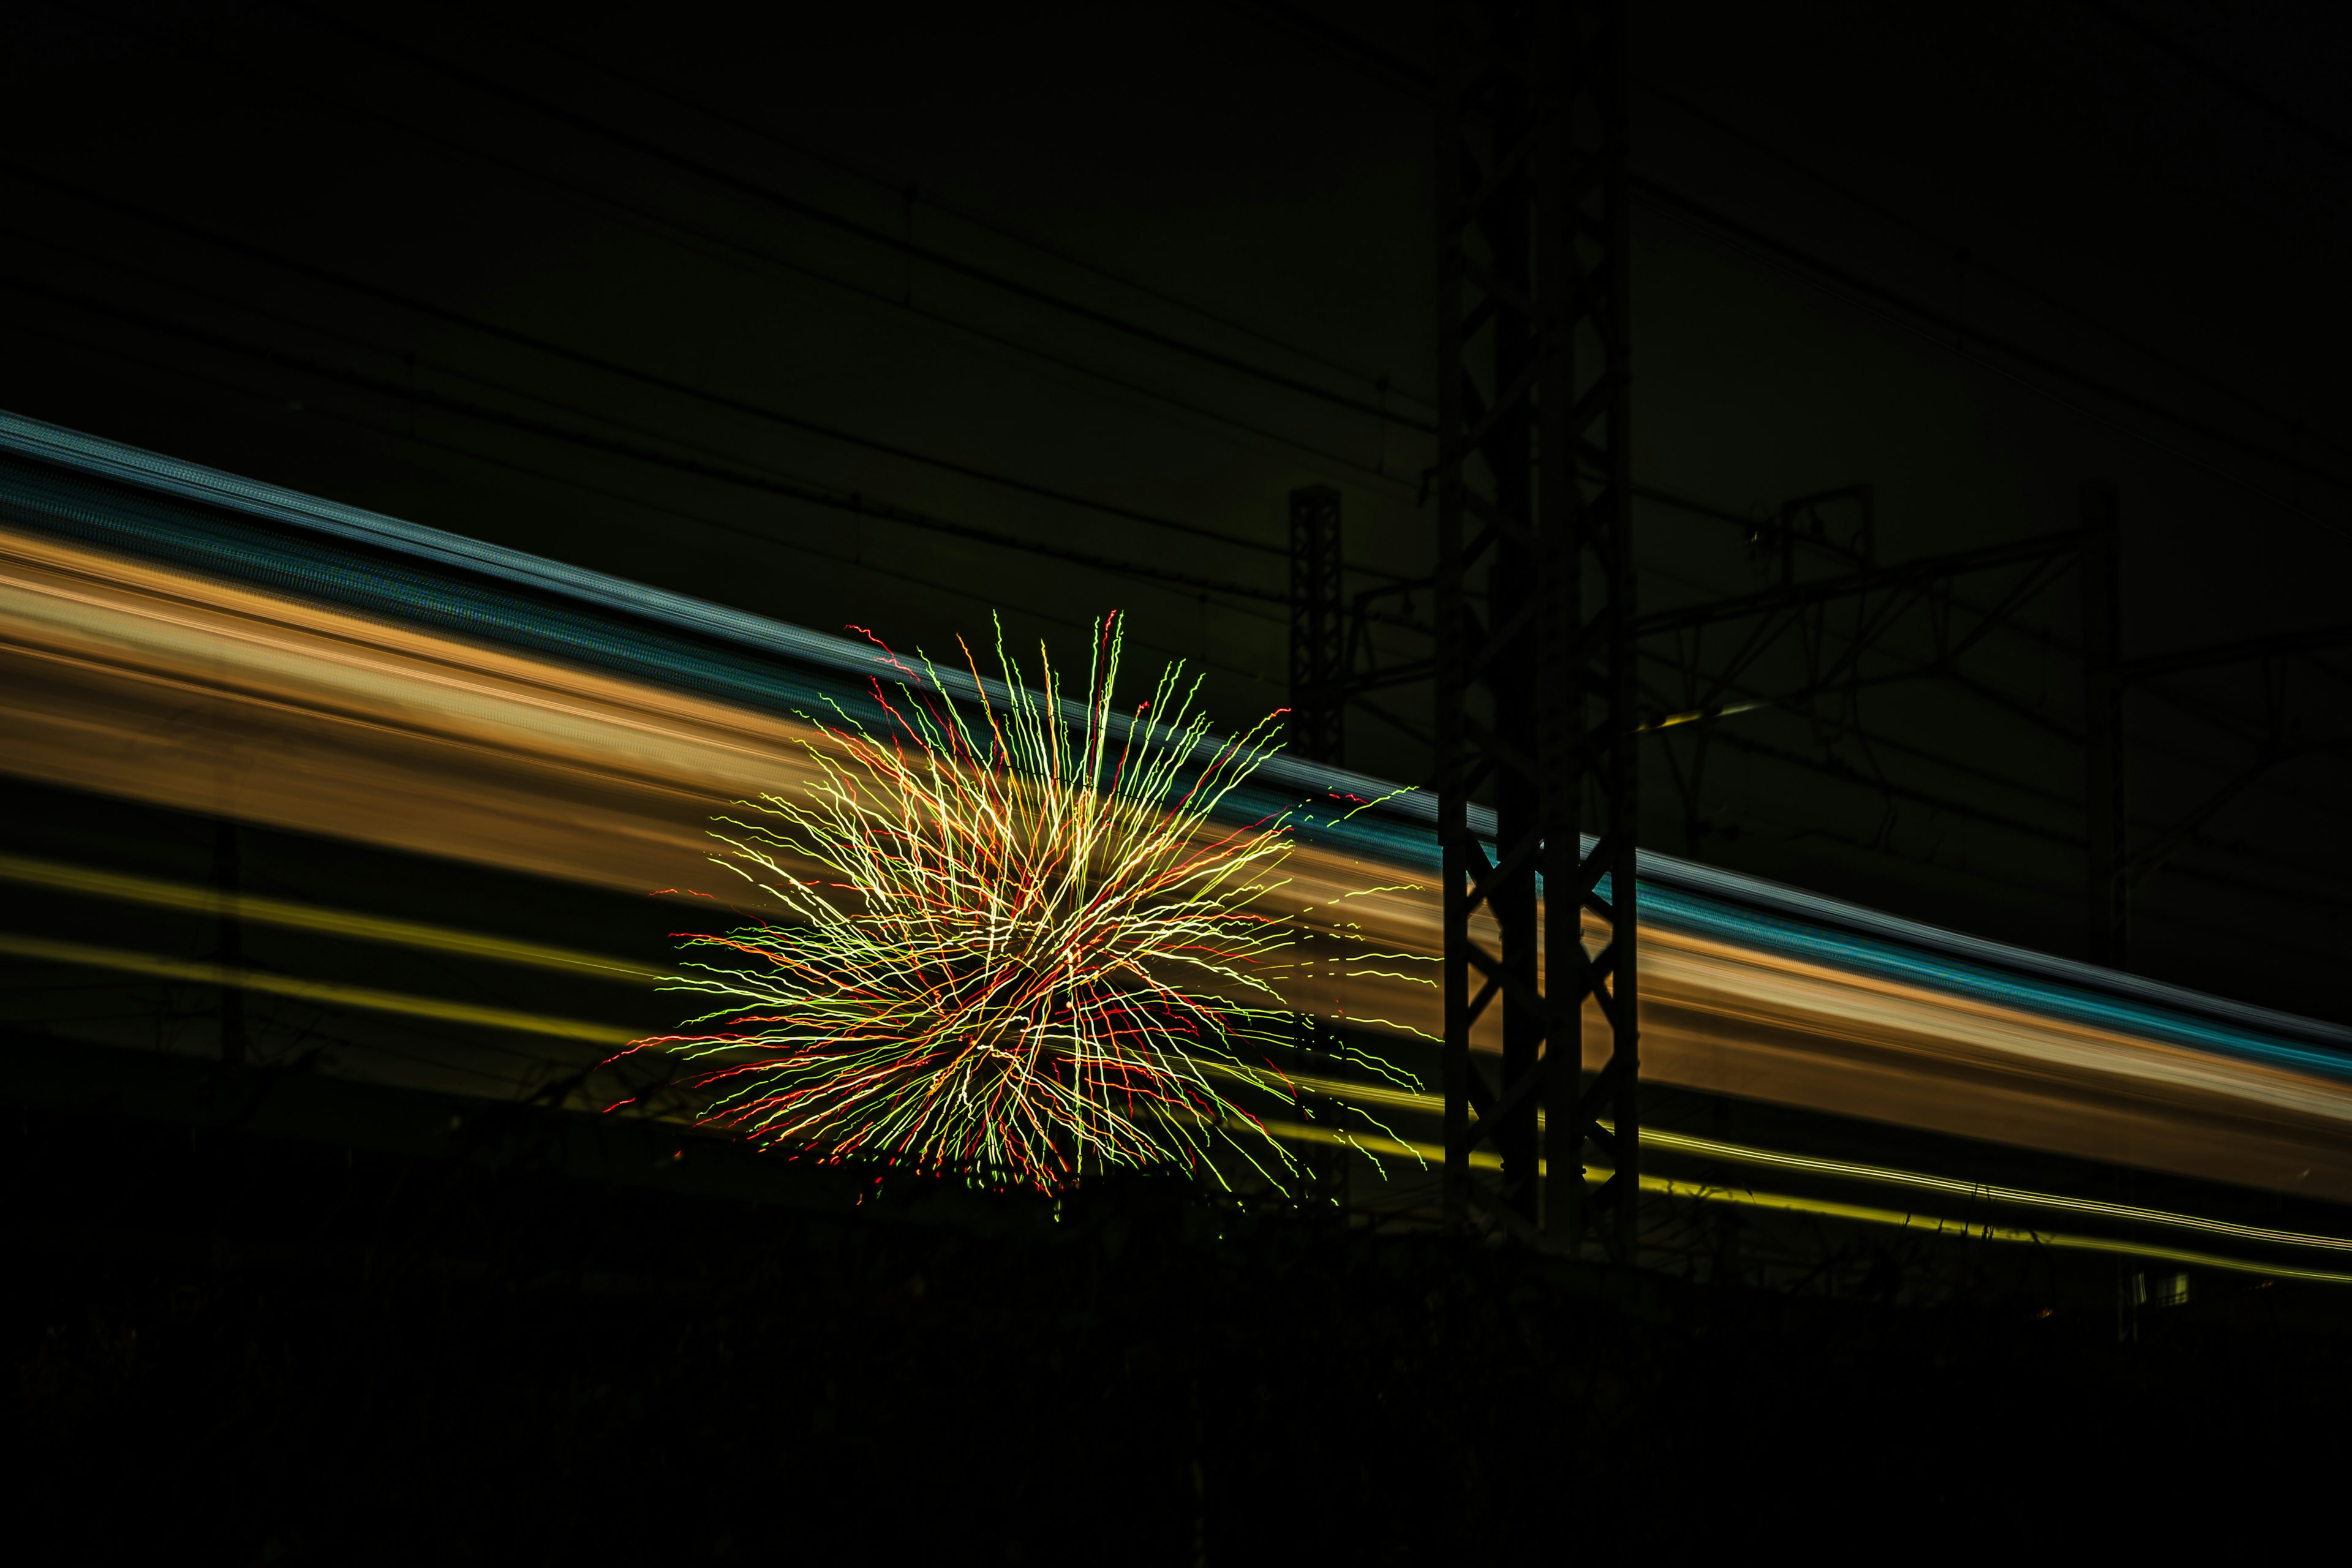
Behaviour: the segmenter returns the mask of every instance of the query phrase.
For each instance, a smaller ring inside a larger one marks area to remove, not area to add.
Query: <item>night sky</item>
[[[0,407],[828,630],[853,625],[936,651],[1003,624],[1075,655],[1093,616],[1127,611],[1139,655],[1205,667],[1213,712],[1240,722],[1284,701],[1286,493],[1304,483],[1341,489],[1350,566],[1410,576],[1430,563],[1433,323],[1427,7],[1415,3],[660,7],[545,27],[455,6],[316,15],[257,3],[14,6],[8,26]],[[1835,487],[1872,486],[1882,563],[2071,528],[2084,479],[2118,485],[2130,655],[2343,622],[2352,457],[2342,451],[2352,123],[2336,89],[2347,25],[2327,7],[2067,2],[1969,6],[1642,5],[1633,35],[1635,464],[1645,607],[1757,588],[1769,580],[1739,521]],[[1648,763],[1644,843],[2061,952],[2081,945],[2079,686],[2071,576],[2034,598],[1966,673],[1871,692],[1854,717],[1771,710],[1724,720],[1695,802],[1680,797],[1662,748]],[[2134,964],[2203,988],[2346,1016],[2342,752],[2284,762],[2227,806],[2144,889]],[[2133,699],[2133,808],[2147,840],[2239,767],[2261,693],[2243,669]],[[2347,732],[2343,679],[2308,661],[2286,688],[2288,723],[2322,746]],[[1412,739],[1358,715],[1347,761],[1402,780],[1427,768]]]

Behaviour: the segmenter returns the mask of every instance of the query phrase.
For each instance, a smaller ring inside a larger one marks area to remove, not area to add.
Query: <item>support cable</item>
[[[773,533],[700,511],[643,498],[567,473],[554,471],[404,426],[387,424],[324,405],[306,406],[303,416],[314,416],[392,440],[406,442],[542,483],[625,506],[639,512],[709,528],[791,555],[830,561],[962,600],[989,604],[966,584],[941,582],[858,553],[835,552],[801,539],[785,540]],[[226,393],[283,408],[283,396],[218,376],[69,336],[47,327],[10,321],[14,330]],[[1030,607],[1024,614],[1076,631],[1086,631],[1092,623],[1058,612]],[[1256,683],[1265,680],[1263,670],[1246,669],[1202,653],[1200,664]],[[1277,625],[1281,617],[1243,603],[1219,606],[1227,612]],[[870,508],[856,516],[914,526],[907,518],[887,516]],[[1023,548],[1017,542],[1004,541],[1005,548]]]
[[[653,239],[743,269],[768,268],[822,284],[891,311],[919,320],[1298,452],[1409,494],[1413,488],[1411,479],[1208,405],[1142,384],[1038,345],[951,316],[890,292],[799,262],[771,249],[692,225],[628,200],[399,119],[362,110],[344,102],[305,96],[322,117],[365,123],[438,147],[446,153],[545,186],[579,204],[622,215],[625,226]]]
[[[0,285],[99,317],[211,347],[406,403],[427,405],[446,412],[703,478],[713,479],[819,506],[1023,551],[1131,577],[1278,604],[1287,604],[1287,593],[1040,543],[853,493],[846,497],[805,482],[768,477],[737,464],[698,459],[480,405],[399,381],[336,366],[303,355],[254,344],[189,324],[79,295],[38,280],[0,274]]]
[[[1935,331],[1979,346],[2063,383],[2231,450],[2341,490],[2352,491],[2352,474],[2312,461],[2266,442],[2248,438],[2105,379],[2074,368],[2023,344],[1971,327],[1951,314],[1870,280],[1849,268],[1793,246],[1653,180],[1635,175],[1633,186],[1646,199],[1700,226],[1716,230],[1837,284],[1841,288],[1907,315]]]
[[[2214,84],[2339,157],[2352,160],[2352,142],[2271,97],[2216,63],[2210,55],[2184,47],[2149,23],[2105,0],[2077,0],[2083,5],[2183,68]]]
[[[1851,205],[1943,253],[1966,257],[1970,277],[1983,276],[2171,372],[2262,416],[2292,434],[2315,441],[2325,441],[2324,434],[2281,410],[2075,305],[2038,284],[1971,254],[1958,241],[1940,234],[1730,122],[1696,101],[1654,81],[1636,79],[1638,89],[1823,188]]]
[[[729,394],[716,392],[339,272],[127,202],[10,161],[0,163],[0,168],[24,180],[316,281],[553,358],[733,413],[1097,513],[1276,556],[1287,553],[1282,545],[1253,540],[1025,480],[856,433]]]
[[[2265,443],[2249,440],[2184,412],[2008,341],[1970,328],[1947,312],[1867,279],[1839,264],[1755,229],[1688,195],[1655,181],[1634,176],[1636,193],[1696,226],[1736,237],[1801,270],[1840,283],[1940,333],[1950,333],[2027,364],[2049,375],[2238,451],[2351,491],[2352,475],[2314,463]],[[1367,76],[1424,105],[1434,102],[1437,86],[1429,73],[1342,29],[1317,21],[1302,29]],[[2311,515],[2231,475],[2218,476],[2297,515]],[[1251,8],[1276,16],[1297,10],[1276,0],[1252,0]],[[2159,442],[2158,447],[2183,458],[2189,456]]]
[[[1432,424],[1124,319],[865,224],[593,118],[292,0],[276,2],[326,30],[341,33],[518,109],[560,123],[784,211],[907,257],[1089,322],[1297,394],[1426,434],[1435,431]]]
[[[1388,375],[1349,365],[1078,255],[975,210],[941,200],[927,191],[921,196],[924,205],[952,218],[1124,288],[1383,391],[1433,409],[1434,397],[1395,386]],[[546,43],[549,52],[619,81],[641,93],[687,110],[736,132],[788,151],[895,195],[906,195],[913,189],[907,182],[889,179],[814,146],[716,107],[708,98],[692,97],[571,47],[559,39]]]

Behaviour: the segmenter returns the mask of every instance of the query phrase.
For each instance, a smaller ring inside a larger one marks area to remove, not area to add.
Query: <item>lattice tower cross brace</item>
[[[1329,486],[1308,486],[1290,492],[1290,646],[1286,748],[1300,758],[1336,765],[1343,763],[1347,653],[1347,622],[1342,561],[1340,494]],[[1344,1079],[1348,1046],[1339,1026],[1319,1010],[1337,1002],[1326,993],[1331,972],[1329,932],[1305,932],[1301,937],[1305,993],[1294,1019],[1294,1047],[1306,1074]],[[1349,1198],[1349,1150],[1343,1143],[1307,1150],[1308,1198],[1345,1209]],[[1295,1110],[1344,1135],[1349,1126],[1349,1108],[1342,1100],[1297,1091]]]
[[[1290,494],[1290,575],[1289,710],[1287,716],[1287,748],[1294,755],[1335,765],[1343,762],[1347,624],[1342,575],[1339,494],[1334,488],[1318,485],[1294,489]]]
[[[1638,984],[1634,875],[1636,730],[1630,509],[1626,152],[1622,4],[1440,0],[1437,166],[1440,402],[1437,764],[1444,904],[1445,1214],[1460,1224],[1475,1209],[1573,1246],[1604,1218],[1612,1250],[1631,1254],[1638,1184]],[[1474,1026],[1496,1005],[1502,1012],[1502,1072],[1492,1079],[1469,1048]],[[1467,823],[1472,796],[1491,783],[1497,821],[1491,857]],[[1472,1157],[1490,1142],[1502,1158],[1500,1203],[1481,1199]],[[1594,1083],[1580,1082],[1588,998],[1607,1053]],[[1612,1175],[1589,1193],[1582,1174],[1590,1144]],[[1587,909],[1607,928],[1589,956],[1580,935]],[[1580,844],[1587,804],[1598,810],[1592,849]]]

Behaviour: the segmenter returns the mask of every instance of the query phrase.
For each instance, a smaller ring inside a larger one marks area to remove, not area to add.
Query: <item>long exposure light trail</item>
[[[635,892],[709,881],[708,818],[727,801],[807,785],[812,724],[42,538],[0,531],[0,769],[57,784]],[[2352,1200],[2352,1083],[2084,1022],[1688,930],[1645,930],[1644,1071],[1666,1083],[2283,1190]],[[1318,906],[1360,950],[1402,955],[1398,962],[1319,966],[1292,1003],[1333,1016],[1434,1034],[1436,991],[1420,976],[1441,937],[1434,886],[1412,866],[1391,868],[1309,839],[1297,846],[1287,867],[1293,910]]]
[[[2021,1244],[2194,1265],[2245,1274],[2352,1286],[2352,1273],[2265,1262],[2131,1240],[2027,1229],[1979,1221],[1957,1220],[1901,1210],[1642,1173],[1638,1181],[1642,1191],[1670,1198],[1817,1215],[1911,1231],[1936,1237]],[[1342,1134],[1309,1124],[1268,1122],[1267,1129],[1277,1136],[1301,1142],[1357,1145],[1372,1152],[1431,1162],[1444,1159],[1443,1146],[1375,1135]],[[1501,1156],[1485,1150],[1472,1154],[1473,1165],[1499,1170]],[[1588,1184],[1603,1184],[1615,1173],[1598,1165],[1584,1168]],[[2336,1238],[2311,1237],[2310,1241],[2338,1247],[2352,1246]]]
[[[1645,1125],[1638,1133],[1640,1144],[1648,1149],[1878,1184],[1909,1187],[1980,1202],[2034,1207],[2139,1224],[2158,1225],[2255,1242],[2352,1252],[2352,1239],[2240,1224],[2177,1212],[1963,1180],[1874,1164],[1763,1149]],[[1341,1102],[1411,1110],[1433,1117],[1443,1115],[1443,1098],[1376,1084],[1293,1073],[1289,1079],[1300,1091]],[[1367,1136],[1364,1141],[1380,1152],[1442,1157],[1443,1149]],[[1288,1124],[1286,1135],[1318,1142],[1326,1141],[1323,1129]],[[1476,1157],[1498,1163],[1489,1152]]]
[[[0,953],[208,986],[232,985],[323,1004],[569,1039],[607,1048],[628,1044],[635,1033],[616,1026],[274,973],[245,967],[0,933]],[[2037,1207],[2277,1246],[2352,1253],[2352,1238],[2243,1225],[2200,1215],[1979,1183],[1885,1166],[1808,1156],[1646,1127],[1641,1136],[1644,1148],[1870,1184],[1935,1192],[1979,1203]],[[2174,1248],[2146,1241],[2063,1235],[1838,1202],[1650,1174],[1641,1178],[1643,1190],[1669,1197],[1808,1213],[1946,1236],[2031,1243],[2336,1283],[2352,1283],[2352,1276]],[[1289,1142],[1350,1146],[1370,1154],[1442,1162],[1442,1147],[1377,1131],[1341,1131],[1314,1124],[1264,1118],[1265,1131]],[[1381,1085],[1295,1075],[1290,1081],[1302,1092],[1433,1115],[1443,1110],[1438,1098]],[[1484,1151],[1473,1159],[1492,1165],[1499,1157]],[[1603,1181],[1609,1173],[1594,1167],[1587,1180]],[[341,934],[358,934],[354,923],[339,926]]]
[[[620,958],[424,922],[383,917],[245,892],[226,893],[216,889],[0,853],[0,879],[18,885],[373,942],[627,982],[656,983],[667,972]]]
[[[57,785],[635,893],[711,885],[707,826],[730,801],[806,790],[816,727],[795,715],[861,683],[866,656],[835,639],[0,415],[0,771]],[[1654,856],[1663,882],[1644,898],[1643,1072],[1659,1082],[1889,1124],[2352,1203],[2352,1033],[1898,921]],[[1286,763],[1266,771],[1311,798],[1287,872],[1287,914],[1313,934],[1286,1005],[1400,1035],[1437,1033],[1439,912],[1422,799],[1343,823],[1352,803],[1388,786]],[[731,895],[753,919],[773,912],[740,884]],[[255,921],[310,919],[261,903]]]
[[[424,997],[378,988],[274,973],[246,966],[142,953],[110,947],[0,932],[0,953],[35,961],[101,969],[162,980],[263,992],[326,1005],[571,1039],[608,1047],[625,1046],[636,1032],[613,1026],[520,1010]]]

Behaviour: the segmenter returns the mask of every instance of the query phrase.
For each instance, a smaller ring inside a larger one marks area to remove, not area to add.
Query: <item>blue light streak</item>
[[[782,714],[869,707],[868,680],[894,679],[892,665],[873,647],[218,471],[0,411],[0,512],[17,526],[380,618],[396,620]],[[1936,992],[2294,1071],[2352,1080],[2352,1030],[1907,921],[1780,885],[1645,851],[1640,856],[1642,920],[1659,928]],[[1278,756],[1260,772],[1274,787],[1235,795],[1226,811],[1246,818],[1293,813],[1301,840],[1367,861],[1436,879],[1435,798],[1359,774]],[[1472,830],[1491,837],[1492,812],[1473,808]],[[1380,805],[1340,820],[1360,802],[1385,796]]]

